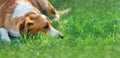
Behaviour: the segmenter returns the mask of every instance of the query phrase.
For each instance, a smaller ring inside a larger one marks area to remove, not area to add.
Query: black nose
[[[59,37],[63,39],[65,37],[63,35],[59,35]]]

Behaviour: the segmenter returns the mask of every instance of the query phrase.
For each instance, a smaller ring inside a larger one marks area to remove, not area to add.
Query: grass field
[[[0,58],[119,58],[120,56],[120,0],[50,0],[56,9],[61,10],[71,7],[73,9],[67,14],[61,15],[61,20],[59,25],[57,25],[54,23],[55,28],[56,28],[64,34],[65,38],[63,39],[57,39],[57,37],[51,38],[50,38],[48,34],[46,35],[40,34],[36,37],[31,37],[30,39],[26,39],[26,37],[23,38],[23,37],[17,39],[13,38],[11,44],[5,43],[1,41],[0,46]],[[58,26],[60,27],[57,27]]]

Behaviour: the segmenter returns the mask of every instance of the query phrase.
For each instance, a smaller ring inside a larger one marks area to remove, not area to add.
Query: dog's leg
[[[47,12],[49,12],[55,19],[55,20],[59,21],[60,17],[56,9],[49,3],[48,2],[48,7]]]
[[[37,0],[39,3],[42,9],[42,11],[45,11],[50,14],[54,17],[56,21],[59,21],[60,17],[56,9],[50,4],[48,0]]]
[[[9,38],[7,29],[3,28],[0,28],[0,32],[1,38],[3,41],[11,42],[10,38]]]

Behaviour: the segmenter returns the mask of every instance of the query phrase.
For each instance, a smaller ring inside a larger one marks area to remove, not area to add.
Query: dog
[[[34,7],[36,6],[32,4],[35,4],[30,2],[34,0],[9,0],[7,1],[1,5],[0,10],[0,34],[2,39],[8,42],[11,42],[9,35],[12,36],[16,37],[20,37],[21,35],[29,33],[34,35],[35,34],[39,32],[45,33],[50,32],[51,34],[51,36],[53,36],[57,35],[61,37],[62,39],[63,37],[63,35],[53,27],[50,19],[41,12],[43,11],[41,11],[36,7]],[[57,14],[53,14],[53,15],[59,19],[60,18],[55,15]],[[40,0],[42,1],[44,0]]]

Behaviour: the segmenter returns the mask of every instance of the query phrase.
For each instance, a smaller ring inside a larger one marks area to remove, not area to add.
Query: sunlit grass
[[[68,14],[62,15],[61,16],[60,24],[58,25],[55,23],[53,24],[55,28],[62,32],[64,34],[65,38],[63,39],[58,38],[57,36],[52,38],[50,38],[49,34],[44,35],[44,34],[39,33],[39,35],[35,37],[32,37],[32,36],[28,39],[27,40],[26,36],[20,38],[14,39],[16,38],[13,38],[11,43],[5,43],[1,41],[0,46],[0,58],[41,58],[39,57],[44,58],[119,58],[120,56],[120,34],[120,1],[118,0],[50,0],[50,1],[54,6],[56,9],[61,10],[65,9],[70,7],[72,9]]]

